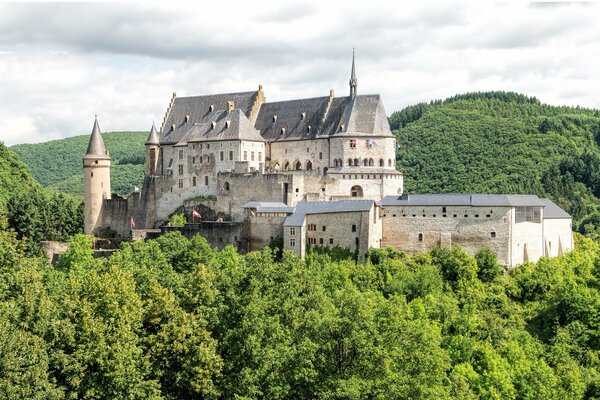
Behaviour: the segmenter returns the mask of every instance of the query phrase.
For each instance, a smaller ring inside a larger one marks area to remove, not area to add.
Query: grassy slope
[[[22,144],[11,147],[29,167],[33,176],[44,186],[66,193],[79,194],[83,193],[83,186],[81,164],[81,158],[85,153],[89,139],[89,135],[83,135],[37,144]],[[113,191],[120,193],[129,193],[134,183],[139,183],[143,180],[144,164],[144,143],[147,137],[147,132],[112,132],[103,134],[104,142],[112,158],[111,183]]]

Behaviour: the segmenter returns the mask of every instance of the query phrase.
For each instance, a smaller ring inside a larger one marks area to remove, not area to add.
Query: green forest
[[[404,173],[406,193],[530,193],[549,198],[574,216],[574,229],[593,238],[600,238],[600,111],[571,107],[559,107],[542,104],[538,99],[508,92],[488,92],[460,95],[444,100],[410,106],[391,115],[390,124],[398,139],[397,169]]]
[[[492,252],[483,250],[474,259],[458,248],[448,250],[439,248],[412,257],[392,249],[371,250],[364,266],[349,260],[334,260],[327,254],[309,253],[304,261],[290,253],[280,254],[269,248],[242,256],[230,246],[221,251],[214,250],[199,235],[189,241],[176,231],[154,240],[125,243],[108,259],[92,257],[91,238],[79,234],[71,239],[69,250],[52,267],[45,259],[27,255],[26,246],[10,231],[0,231],[0,397],[42,399],[346,399],[600,399],[600,245],[579,235],[575,251],[562,257],[519,266],[507,274],[501,274]]]
[[[83,191],[82,158],[86,151],[89,140],[89,135],[82,135],[36,144],[19,144],[10,148],[29,166],[32,176],[45,187],[58,191],[75,195],[82,195]],[[131,194],[134,184],[141,185],[144,173],[145,151],[144,144],[148,136],[148,132],[109,132],[102,135],[112,160],[111,171],[111,184],[113,192],[121,194]]]

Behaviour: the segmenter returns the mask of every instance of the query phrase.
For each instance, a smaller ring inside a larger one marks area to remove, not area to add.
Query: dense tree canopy
[[[401,398],[521,399],[530,398],[561,399],[599,398],[600,394],[599,354],[600,348],[599,245],[578,236],[576,251],[562,257],[519,266],[508,274],[498,273],[494,258],[484,251],[475,260],[458,248],[436,250],[411,257],[392,249],[371,250],[364,265],[348,259],[333,262],[328,255],[311,251],[304,261],[285,251],[279,262],[270,248],[243,256],[230,247],[218,252],[199,236],[189,240],[174,232],[154,240],[126,243],[108,259],[93,258],[89,236],[74,236],[68,251],[53,268],[42,259],[26,257],[26,246],[13,232],[4,230],[0,234],[0,396],[7,398],[81,398],[230,399],[378,399]]]

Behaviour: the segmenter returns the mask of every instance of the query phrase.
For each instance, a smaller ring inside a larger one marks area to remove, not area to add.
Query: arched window
[[[338,160],[336,159],[334,159],[334,164],[333,162],[335,168],[336,167],[338,166]]]
[[[360,163],[359,159],[355,158],[354,161],[354,166],[359,166],[359,161]]]
[[[305,169],[309,171],[312,170],[312,164],[310,160],[307,160],[305,164],[306,168]]]
[[[273,166],[273,168],[275,171],[279,171],[280,170],[280,166],[278,162],[275,162]]]
[[[295,165],[295,170],[301,170],[302,168],[302,163],[299,161],[297,161]]]
[[[370,166],[374,166],[374,161],[372,158],[368,160],[368,165]]]
[[[363,165],[366,166],[368,166],[368,160],[366,157],[363,161]]]
[[[356,185],[351,188],[351,197],[363,198],[363,190],[361,186]]]
[[[338,164],[341,168],[343,165],[343,163],[341,158],[339,159],[338,160]]]
[[[352,166],[353,164],[353,162],[351,158],[349,158],[348,161],[348,166]]]
[[[224,185],[224,189],[225,191],[229,191],[230,190],[230,186],[229,182],[225,182]]]
[[[290,168],[290,164],[287,160],[284,164],[284,170],[289,170]]]
[[[390,159],[388,159],[388,167],[392,167],[392,160]]]
[[[384,159],[380,159],[379,161],[379,165],[380,167],[384,167],[385,165]]]

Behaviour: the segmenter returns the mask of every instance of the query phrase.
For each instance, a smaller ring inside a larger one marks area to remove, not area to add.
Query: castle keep
[[[124,237],[130,237],[134,223],[136,230],[162,227],[173,212],[201,210],[203,222],[187,225],[185,231],[203,234],[212,244],[221,247],[232,242],[242,251],[260,249],[279,237],[285,248],[304,256],[307,246],[341,246],[364,255],[369,247],[393,246],[410,252],[423,251],[435,245],[459,245],[472,253],[483,247],[491,248],[503,264],[509,266],[569,251],[573,246],[570,216],[549,201],[532,196],[488,195],[407,195],[403,193],[403,175],[395,169],[396,140],[390,129],[380,95],[359,95],[353,56],[348,96],[336,97],[332,89],[327,96],[269,103],[261,85],[257,91],[189,97],[172,96],[159,131],[153,124],[146,143],[145,174],[142,190],[127,197],[110,196],[110,158],[102,140],[98,120],[94,125],[87,152],[83,159],[85,193],[85,233],[92,233],[107,227]]]

